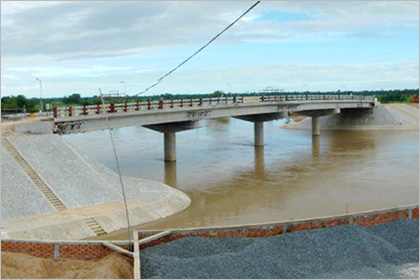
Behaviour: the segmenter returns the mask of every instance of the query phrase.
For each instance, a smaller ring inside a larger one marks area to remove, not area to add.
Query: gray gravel
[[[17,163],[2,145],[1,152],[1,215],[2,227],[7,226],[7,220],[14,219],[34,215],[46,214],[55,212],[55,210],[28,177],[22,170]]]
[[[325,229],[289,233],[267,238],[233,238],[229,239],[207,238],[197,238],[189,237],[141,250],[142,278],[208,278],[212,279],[229,278],[245,279],[254,278],[392,278],[419,278],[418,266],[419,260],[419,222],[417,218],[412,220],[399,220],[388,224],[369,227],[363,227],[355,225],[348,225]]]

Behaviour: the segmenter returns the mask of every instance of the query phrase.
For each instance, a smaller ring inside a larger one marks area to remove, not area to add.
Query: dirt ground
[[[20,253],[1,252],[1,278],[4,279],[89,279],[133,279],[133,260],[117,253],[113,253],[101,259],[89,260],[53,259],[44,259]]]

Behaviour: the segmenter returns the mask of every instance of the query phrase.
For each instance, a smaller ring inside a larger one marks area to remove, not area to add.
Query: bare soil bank
[[[85,261],[81,260],[57,259],[48,259],[40,258],[21,253],[1,252],[1,278],[4,279],[77,279],[133,279],[133,260],[117,253],[113,253],[103,258]]]

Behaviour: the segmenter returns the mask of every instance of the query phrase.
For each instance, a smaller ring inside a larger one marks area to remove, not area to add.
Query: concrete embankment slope
[[[385,105],[380,105],[372,110],[344,110],[339,114],[321,117],[320,122],[321,129],[328,130],[344,129],[345,130],[419,130],[419,109],[415,107],[405,104],[387,104]],[[282,126],[282,128],[293,129],[311,129],[311,118],[306,118],[299,122],[293,122]]]
[[[31,136],[8,137],[2,140],[2,203],[1,207],[2,215],[2,238],[47,239],[55,240],[60,239],[78,239],[90,237],[97,235],[99,231],[94,231],[93,227],[100,228],[103,233],[107,233],[125,228],[127,225],[119,176],[113,171],[78,151],[57,135],[39,135]],[[135,225],[156,220],[178,212],[189,206],[190,200],[187,195],[164,184],[158,182],[137,178],[123,177],[129,208],[130,224]],[[26,165],[39,177],[34,179],[22,165]],[[10,144],[18,155],[11,156],[11,148],[5,149]],[[61,204],[61,209],[56,206],[57,200]],[[44,189],[48,189],[47,195]],[[40,185],[40,180],[44,186]]]

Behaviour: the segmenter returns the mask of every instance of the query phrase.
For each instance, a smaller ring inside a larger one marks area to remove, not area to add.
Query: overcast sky
[[[292,1],[263,1],[245,17],[199,54],[146,94],[179,93],[210,93],[220,89],[226,92],[251,92],[270,87],[282,89],[287,91],[328,90],[398,89],[419,87],[419,3],[402,1],[347,2],[343,1],[320,2]],[[127,94],[132,95],[142,91],[193,53],[250,7],[255,2],[243,1],[176,2],[168,1],[49,2],[1,1],[1,96],[24,94],[28,97],[40,97],[39,83],[35,78],[42,79],[43,97],[60,97],[76,93],[86,96],[98,95],[98,87],[105,93],[115,89],[123,94],[125,81]]]

